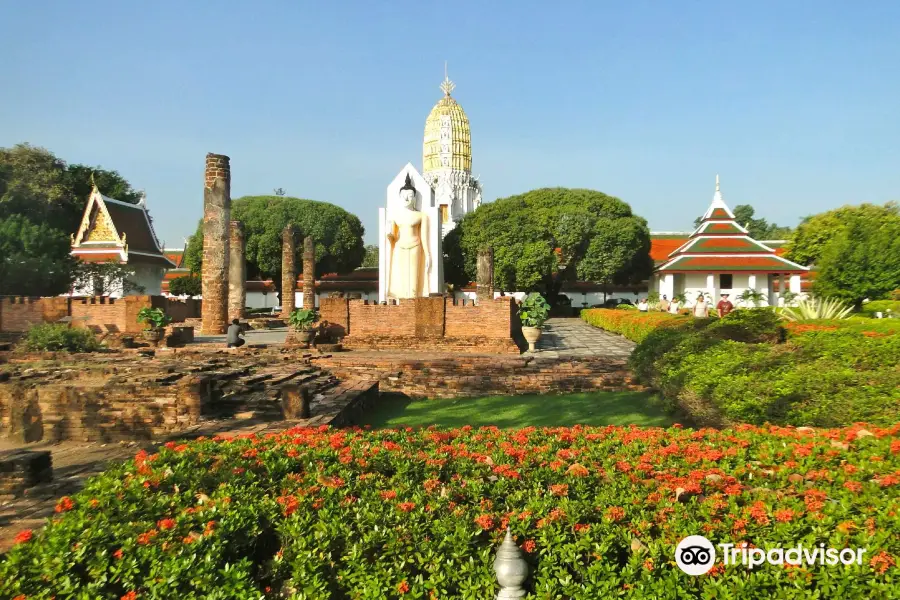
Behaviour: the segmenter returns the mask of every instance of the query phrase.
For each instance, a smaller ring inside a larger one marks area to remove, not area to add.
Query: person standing
[[[725,293],[722,296],[716,307],[717,313],[720,318],[722,318],[731,312],[734,308],[733,304],[729,301],[729,294]]]
[[[681,303],[676,296],[669,305],[669,313],[675,315],[679,315],[679,308]]]
[[[638,303],[637,307],[640,312],[648,312],[649,308],[649,305],[646,299],[647,298],[641,298]]]
[[[669,311],[670,303],[666,295],[662,295],[661,300],[659,302],[659,310],[663,312],[667,312]]]
[[[693,309],[693,316],[696,318],[708,318],[709,314],[709,305],[706,301],[704,294],[700,293],[696,302]]]

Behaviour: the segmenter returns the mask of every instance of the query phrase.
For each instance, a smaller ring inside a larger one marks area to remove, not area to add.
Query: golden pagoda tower
[[[431,110],[425,122],[423,153],[423,176],[435,192],[435,204],[440,207],[443,235],[447,234],[464,215],[475,210],[481,204],[482,192],[481,185],[472,174],[472,153],[469,121],[463,109],[451,95],[456,85],[448,78],[445,65],[445,78],[440,87],[444,95]]]

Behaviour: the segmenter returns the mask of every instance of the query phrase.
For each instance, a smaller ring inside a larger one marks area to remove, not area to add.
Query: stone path
[[[635,343],[623,337],[589,325],[579,318],[552,318],[545,323],[541,338],[537,343],[535,356],[550,358],[573,356],[602,356],[618,358],[628,358],[635,346]]]

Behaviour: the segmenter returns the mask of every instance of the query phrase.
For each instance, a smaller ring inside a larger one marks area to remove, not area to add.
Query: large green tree
[[[814,294],[842,299],[859,307],[865,298],[874,299],[886,298],[891,291],[900,288],[900,216],[897,212],[882,214],[878,211],[865,210],[845,211],[842,226],[833,237],[824,243],[816,260],[818,272],[813,284]]]
[[[769,223],[765,218],[755,218],[755,209],[749,204],[736,205],[732,211],[736,221],[747,229],[750,236],[755,239],[760,240],[768,240],[785,239],[792,231],[790,227],[780,226],[775,223]],[[695,228],[699,226],[703,220],[701,216],[694,220]]]
[[[316,275],[333,272],[346,273],[361,265],[366,253],[363,241],[364,229],[358,217],[333,204],[284,196],[246,196],[232,201],[231,219],[242,221],[245,228],[248,277],[272,277],[276,286],[280,286],[282,251],[282,231],[289,222],[297,228],[296,257],[298,268],[302,259],[302,240],[311,234],[316,243]],[[203,233],[201,220],[194,235],[190,239],[185,254],[186,265],[194,274],[202,271],[202,255]]]
[[[540,291],[552,304],[566,280],[585,280],[607,285],[639,281],[647,278],[652,270],[652,262],[649,256],[650,238],[646,220],[633,214],[629,205],[621,200],[591,189],[543,188],[492,202],[465,216],[444,241],[445,280],[457,286],[475,280],[478,249],[493,246],[495,285],[506,290]]]
[[[370,268],[379,266],[379,246],[375,245],[365,245],[365,256],[361,265],[361,267],[366,267]]]
[[[785,258],[804,265],[817,264],[826,245],[845,231],[849,223],[857,218],[873,223],[900,215],[900,206],[895,202],[890,202],[883,205],[872,204],[848,205],[829,211],[806,217],[792,233],[785,250]]]

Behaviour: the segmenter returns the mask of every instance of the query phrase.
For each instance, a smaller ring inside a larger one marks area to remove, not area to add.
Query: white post
[[[378,298],[378,303],[386,301],[387,288],[386,273],[386,269],[388,253],[385,227],[386,227],[386,208],[379,208],[378,215],[378,232],[379,236],[378,240],[379,254],[379,275]]]
[[[799,295],[801,292],[801,278],[799,274],[792,274],[790,277],[790,282],[789,284],[791,292]]]
[[[669,273],[664,275],[660,282],[660,295],[666,295],[668,300],[672,300],[674,296],[674,274]]]
[[[707,275],[706,288],[707,292],[715,302],[715,274],[711,273]]]

